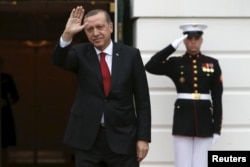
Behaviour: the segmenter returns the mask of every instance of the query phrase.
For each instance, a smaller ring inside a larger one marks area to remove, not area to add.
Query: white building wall
[[[222,135],[217,143],[212,146],[211,150],[250,150],[250,110],[248,106],[250,102],[250,9],[250,0],[174,0],[131,0],[131,17],[136,19],[134,26],[134,43],[141,51],[143,59],[145,63],[149,60],[151,56],[174,40],[183,35],[178,25],[188,22],[200,22],[205,23],[209,26],[204,32],[204,41],[202,47],[202,52],[208,55],[219,59],[223,74],[224,85],[223,106],[223,110],[224,114],[223,121]],[[152,140],[149,153],[146,159],[142,163],[141,167],[174,167],[173,154],[173,148],[171,131],[173,112],[173,107],[176,96],[174,85],[169,78],[162,76],[157,76],[147,73],[150,89],[152,108]],[[174,54],[179,55],[185,51],[184,45],[182,44]]]

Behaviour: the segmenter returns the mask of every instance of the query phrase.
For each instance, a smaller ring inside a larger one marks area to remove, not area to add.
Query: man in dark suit
[[[111,36],[113,29],[113,24],[110,17],[106,11],[98,9],[90,11],[84,16],[84,9],[81,5],[72,10],[64,31],[57,46],[56,46],[53,57],[53,62],[61,68],[71,71],[76,74],[77,80],[77,91],[75,100],[71,110],[71,114],[64,138],[65,143],[75,148],[75,159],[77,167],[98,167],[104,164],[109,167],[138,167],[140,161],[144,159],[147,154],[149,147],[148,143],[151,141],[151,114],[149,93],[146,75],[144,67],[139,50],[129,46],[113,42]],[[70,47],[70,44],[75,34],[84,30],[90,43],[79,44]],[[102,53],[105,53],[104,62],[102,60]],[[104,65],[106,70],[102,70]]]

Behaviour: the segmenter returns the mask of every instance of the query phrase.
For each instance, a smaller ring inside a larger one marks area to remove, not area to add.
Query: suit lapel
[[[112,64],[112,77],[111,86],[111,90],[112,92],[112,87],[114,87],[116,81],[118,81],[119,73],[122,61],[121,48],[120,44],[114,43],[113,47]],[[98,81],[99,82],[101,87],[103,87],[102,78],[101,74],[100,65],[97,54],[96,53],[93,47],[90,45],[88,48],[88,52],[87,57],[88,55],[89,62],[92,66],[94,71],[95,71]]]
[[[102,85],[102,78],[100,69],[100,65],[97,54],[96,53],[93,47],[91,46],[89,46],[88,51],[88,56],[89,62],[93,68],[93,69],[97,76],[97,78],[101,85]]]
[[[120,77],[119,75],[119,71],[121,67],[122,59],[121,50],[121,46],[119,44],[115,43],[113,45],[112,65],[112,78],[111,91],[112,89],[112,88],[115,84],[116,81],[118,81],[118,77]]]

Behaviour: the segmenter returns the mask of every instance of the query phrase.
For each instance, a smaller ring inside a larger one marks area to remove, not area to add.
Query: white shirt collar
[[[95,49],[95,50],[98,56],[101,52],[104,52],[108,55],[112,56],[113,48],[113,42],[111,41],[107,48],[106,48],[102,51],[101,51],[96,48]]]

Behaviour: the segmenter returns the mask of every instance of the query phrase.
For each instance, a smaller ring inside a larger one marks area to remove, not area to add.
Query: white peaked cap
[[[200,23],[186,23],[181,25],[180,24],[180,29],[182,29],[184,33],[185,32],[191,32],[196,31],[203,32],[203,30],[207,28],[207,25]]]

